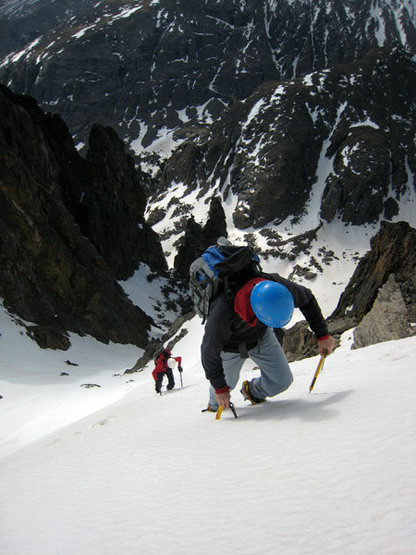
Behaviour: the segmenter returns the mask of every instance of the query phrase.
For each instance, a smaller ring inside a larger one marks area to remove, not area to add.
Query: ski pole
[[[316,381],[319,374],[322,370],[326,355],[327,355],[327,351],[324,351],[320,359],[318,366],[316,370],[312,381],[309,388],[309,393],[312,391]]]
[[[180,372],[180,378],[181,386],[183,389],[183,385],[182,372]]]

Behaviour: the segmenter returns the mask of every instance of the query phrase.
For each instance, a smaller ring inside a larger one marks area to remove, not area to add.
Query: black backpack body
[[[208,315],[211,301],[217,296],[220,291],[224,291],[226,297],[232,309],[234,305],[234,299],[237,292],[245,283],[254,277],[261,275],[260,261],[258,256],[250,246],[236,246],[229,244],[219,243],[206,249],[202,255],[193,262],[190,268],[190,293],[197,313],[204,323]]]

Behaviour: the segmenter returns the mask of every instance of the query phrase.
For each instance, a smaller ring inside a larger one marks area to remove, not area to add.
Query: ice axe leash
[[[327,351],[325,350],[322,355],[319,362],[312,381],[309,388],[309,393],[311,393],[319,374],[322,370],[326,356],[327,356]]]

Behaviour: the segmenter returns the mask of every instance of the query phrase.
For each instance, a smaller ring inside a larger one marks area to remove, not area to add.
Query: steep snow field
[[[414,554],[416,531],[414,515],[416,442],[414,422],[416,409],[414,401],[416,337],[350,351],[351,333],[345,333],[341,347],[329,357],[311,395],[307,392],[319,359],[315,357],[291,364],[295,382],[287,392],[255,408],[244,403],[238,389],[232,394],[238,420],[227,410],[218,422],[212,413],[200,413],[207,401],[207,385],[199,361],[199,346],[203,330],[197,318],[187,323],[188,333],[177,345],[173,354],[183,356],[183,389],[176,370],[177,388],[161,396],[155,394],[150,366],[140,373],[123,376],[123,370],[133,365],[140,350],[116,345],[105,346],[90,339],[72,337],[73,347],[66,353],[45,352],[36,347],[2,309],[0,320],[0,395],[0,483],[0,552],[12,555],[87,555],[231,553],[247,554],[394,554]],[[249,361],[243,368],[241,379],[257,374]],[[102,387],[82,388],[82,383],[94,383]],[[78,363],[78,367],[65,364],[65,359]]]

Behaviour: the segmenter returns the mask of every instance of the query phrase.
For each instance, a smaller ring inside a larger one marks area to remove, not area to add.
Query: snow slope
[[[196,318],[187,324],[188,332],[173,352],[183,356],[184,385],[162,396],[156,395],[149,368],[128,378],[113,375],[134,358],[129,348],[93,345],[88,372],[102,388],[80,389],[78,376],[60,377],[53,382],[45,376],[58,375],[61,368],[54,353],[44,353],[44,379],[30,364],[39,354],[27,351],[28,340],[20,335],[21,372],[15,381],[2,360],[0,368],[0,416],[2,440],[8,431],[9,439],[0,462],[0,553],[15,555],[193,554],[198,553],[234,554],[415,554],[415,405],[414,401],[416,337],[350,351],[351,332],[344,335],[342,346],[329,357],[311,395],[307,391],[318,362],[318,357],[293,363],[294,383],[287,392],[259,407],[247,406],[236,389],[232,397],[239,416],[236,420],[227,410],[218,422],[213,414],[199,412],[207,403],[207,384],[199,363],[199,344],[204,330]],[[40,434],[32,426],[32,444],[26,427],[26,446],[9,438],[16,429],[38,418],[45,413],[45,422]],[[13,324],[0,341],[19,335],[19,327]],[[249,361],[243,368],[241,378],[256,375]],[[40,408],[32,391],[37,387],[44,402]],[[85,399],[89,399],[91,414],[85,416]],[[62,412],[68,425],[57,429],[57,423],[63,424]],[[72,375],[77,367],[68,367]]]

